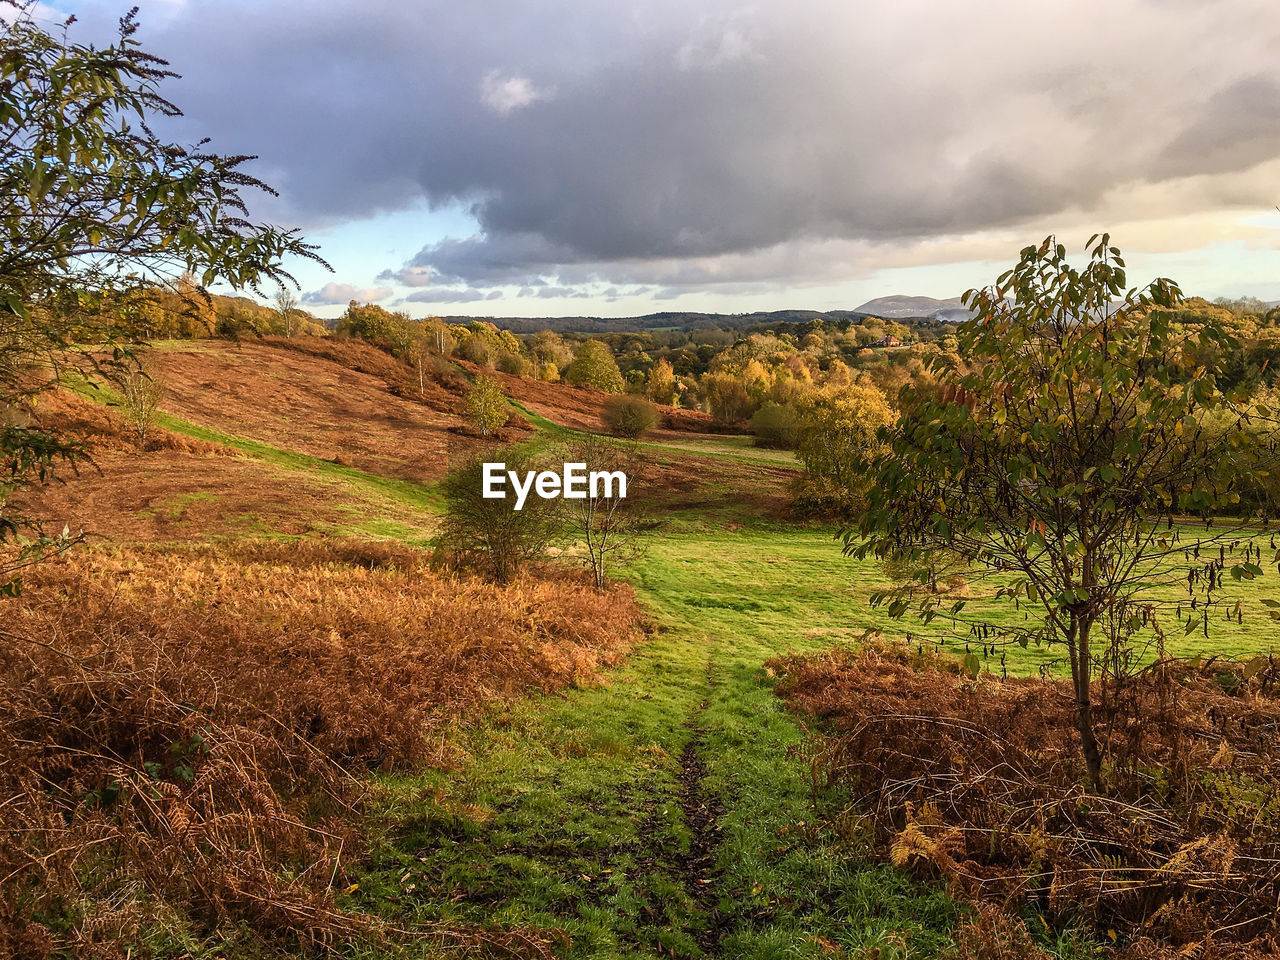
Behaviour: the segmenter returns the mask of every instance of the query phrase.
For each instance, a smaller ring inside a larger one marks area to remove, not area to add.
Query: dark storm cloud
[[[735,283],[803,275],[805,245],[832,240],[887,244],[965,235],[1074,209],[1087,212],[1120,186],[1202,174],[1239,174],[1280,152],[1279,23],[1269,0],[1229,0],[1211,5],[1132,0],[1062,7],[996,0],[960,5],[799,0],[785,7],[722,2],[565,2],[405,3],[389,0],[320,3],[190,0],[165,11],[143,37],[186,75],[171,93],[187,110],[191,133],[212,133],[219,150],[261,153],[260,171],[284,193],[272,215],[308,226],[354,219],[420,202],[468,206],[478,224],[477,235],[428,243],[408,264],[391,264],[380,280],[423,288],[437,298],[451,288],[653,283],[674,287],[723,278],[722,259],[736,258]],[[1274,203],[1275,184],[1236,184],[1232,195]]]

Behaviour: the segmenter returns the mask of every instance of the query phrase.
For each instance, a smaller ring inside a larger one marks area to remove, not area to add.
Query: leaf
[[[1247,682],[1251,680],[1260,673],[1263,668],[1269,663],[1268,658],[1259,654],[1246,663],[1243,669],[1243,679]]]

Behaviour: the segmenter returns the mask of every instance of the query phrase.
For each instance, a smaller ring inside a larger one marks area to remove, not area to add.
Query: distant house
[[[893,335],[887,335],[869,343],[870,347],[896,347],[902,345],[902,341]]]

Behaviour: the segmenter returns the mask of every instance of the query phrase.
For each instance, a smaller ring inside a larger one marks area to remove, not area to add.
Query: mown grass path
[[[444,921],[562,929],[572,941],[560,954],[573,958],[665,956],[925,958],[946,954],[961,910],[945,893],[868,859],[863,849],[840,842],[813,807],[801,723],[786,712],[764,663],[784,650],[810,650],[857,638],[868,625],[891,626],[866,600],[883,578],[874,564],[845,559],[828,531],[773,528],[720,533],[676,532],[657,538],[649,557],[630,574],[656,631],[604,684],[523,702],[465,732],[457,770],[388,779],[390,827],[352,903],[403,922]],[[1093,956],[1088,944],[1067,933],[1044,945],[1059,958]],[[1031,673],[1052,654],[1032,648],[1011,659],[1010,672]],[[1185,639],[1191,648],[1223,642]]]
[[[633,577],[657,631],[606,684],[524,703],[470,731],[458,770],[389,780],[392,827],[353,901],[398,919],[559,928],[571,937],[567,957],[701,956],[756,957],[832,956],[837,950],[879,945],[883,956],[934,956],[949,940],[957,909],[947,897],[842,848],[813,815],[805,761],[798,754],[804,731],[777,699],[762,663],[777,651],[822,645],[846,627],[852,601],[815,578],[814,534],[802,534],[795,556],[778,555],[765,578],[742,576],[761,562],[755,537],[677,535],[660,541]]]

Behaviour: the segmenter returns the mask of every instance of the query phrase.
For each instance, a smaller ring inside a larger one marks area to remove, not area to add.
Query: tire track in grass
[[[721,848],[719,819],[726,813],[723,803],[708,794],[704,783],[707,771],[702,758],[706,736],[699,723],[709,704],[708,698],[703,700],[691,718],[684,725],[694,732],[681,754],[679,800],[690,835],[689,853],[681,858],[680,865],[690,899],[706,917],[706,927],[693,933],[699,948],[706,954],[715,956],[720,954],[726,923],[717,906],[719,883],[718,857]]]

